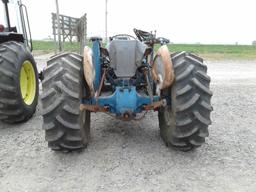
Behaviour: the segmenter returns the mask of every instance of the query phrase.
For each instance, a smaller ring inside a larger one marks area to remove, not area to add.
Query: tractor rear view
[[[202,145],[208,135],[208,127],[211,123],[210,116],[212,109],[210,101],[212,94],[209,88],[210,78],[207,74],[207,67],[201,58],[193,54],[185,52],[170,54],[167,44],[170,40],[163,38],[156,38],[157,35],[140,30],[134,29],[136,37],[124,34],[113,36],[105,49],[102,45],[101,38],[95,37],[90,39],[93,43],[92,48],[85,46],[83,56],[72,53],[66,53],[58,55],[49,60],[44,73],[42,102],[43,106],[43,126],[48,144],[51,149],[61,151],[72,151],[82,149],[88,145],[90,137],[90,128],[92,123],[90,119],[92,112],[103,112],[124,121],[139,120],[143,118],[147,112],[153,110],[158,112],[158,117],[161,137],[167,146],[171,146],[183,151],[189,151]],[[161,44],[159,50],[155,53],[154,44]]]
[[[38,100],[38,75],[35,61],[31,53],[32,49],[32,44],[26,8],[21,1],[15,1],[9,4],[9,0],[1,0],[0,3],[1,12],[0,33],[0,119],[5,122],[10,123],[19,123],[28,120],[35,112]]]

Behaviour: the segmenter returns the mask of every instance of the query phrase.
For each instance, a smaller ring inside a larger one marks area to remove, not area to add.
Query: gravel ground
[[[54,192],[59,191],[63,192],[82,191],[141,191],[206,192],[254,192],[256,188],[256,117],[255,113],[256,105],[256,61],[219,61],[217,62],[207,62],[212,80],[211,88],[214,93],[212,100],[214,111],[212,115],[213,123],[210,127],[210,136],[202,147],[192,152],[185,153],[166,148],[159,135],[157,113],[151,113],[143,120],[139,122],[121,122],[103,114],[97,114],[92,116],[92,140],[88,148],[79,153],[71,153],[65,154],[53,152],[47,148],[42,128],[42,118],[40,114],[40,105],[34,117],[27,123],[15,125],[0,124],[0,192],[10,191],[29,192]],[[45,57],[37,57],[38,64],[42,69]]]

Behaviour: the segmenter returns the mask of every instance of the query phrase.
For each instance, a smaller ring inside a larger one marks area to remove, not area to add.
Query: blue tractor
[[[181,52],[170,54],[167,45],[170,40],[163,38],[156,38],[156,34],[134,29],[136,37],[123,34],[111,37],[107,46],[103,48],[102,39],[97,37],[91,38],[92,48],[85,46],[83,56],[73,53],[65,53],[57,55],[50,59],[44,72],[42,103],[43,107],[43,128],[46,134],[46,140],[51,149],[59,151],[73,151],[87,147],[90,137],[90,129],[91,125],[90,116],[92,112],[104,112],[124,121],[141,120],[149,110],[158,111],[160,134],[165,144],[183,151],[188,151],[202,145],[208,135],[208,127],[211,123],[210,116],[212,109],[210,101],[212,94],[209,88],[210,78],[207,74],[207,67],[201,58],[191,53]],[[160,45],[158,51],[154,51],[156,43]]]

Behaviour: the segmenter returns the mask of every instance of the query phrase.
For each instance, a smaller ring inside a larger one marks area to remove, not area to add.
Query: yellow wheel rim
[[[35,71],[31,62],[29,61],[25,61],[22,66],[20,73],[20,85],[21,93],[23,100],[26,103],[24,104],[30,105],[32,104],[35,98],[36,92],[36,80]]]

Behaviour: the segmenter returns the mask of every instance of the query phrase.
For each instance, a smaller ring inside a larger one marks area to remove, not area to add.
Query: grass
[[[186,45],[182,44],[184,45],[169,45],[169,48],[171,52],[182,51],[189,51],[199,55],[207,59],[256,59],[256,46],[244,45]]]
[[[244,45],[208,45],[186,44],[171,44],[167,46],[169,46],[169,50],[172,52],[183,51],[188,51],[196,54],[199,55],[204,58],[210,60],[224,60],[222,59],[231,60],[252,60],[256,59],[256,46]],[[55,51],[55,46],[54,42],[50,41],[34,41],[33,44],[34,48],[34,52],[37,54],[50,53]],[[79,43],[64,43],[64,50],[67,51],[78,52],[79,50]],[[158,47],[160,46],[156,46],[156,50]]]
[[[40,52],[38,53],[50,53],[55,51],[56,44],[52,41],[33,41],[33,49],[36,53]],[[65,51],[78,52],[79,50],[79,43],[71,43],[67,42],[63,44],[65,45],[63,46]]]

